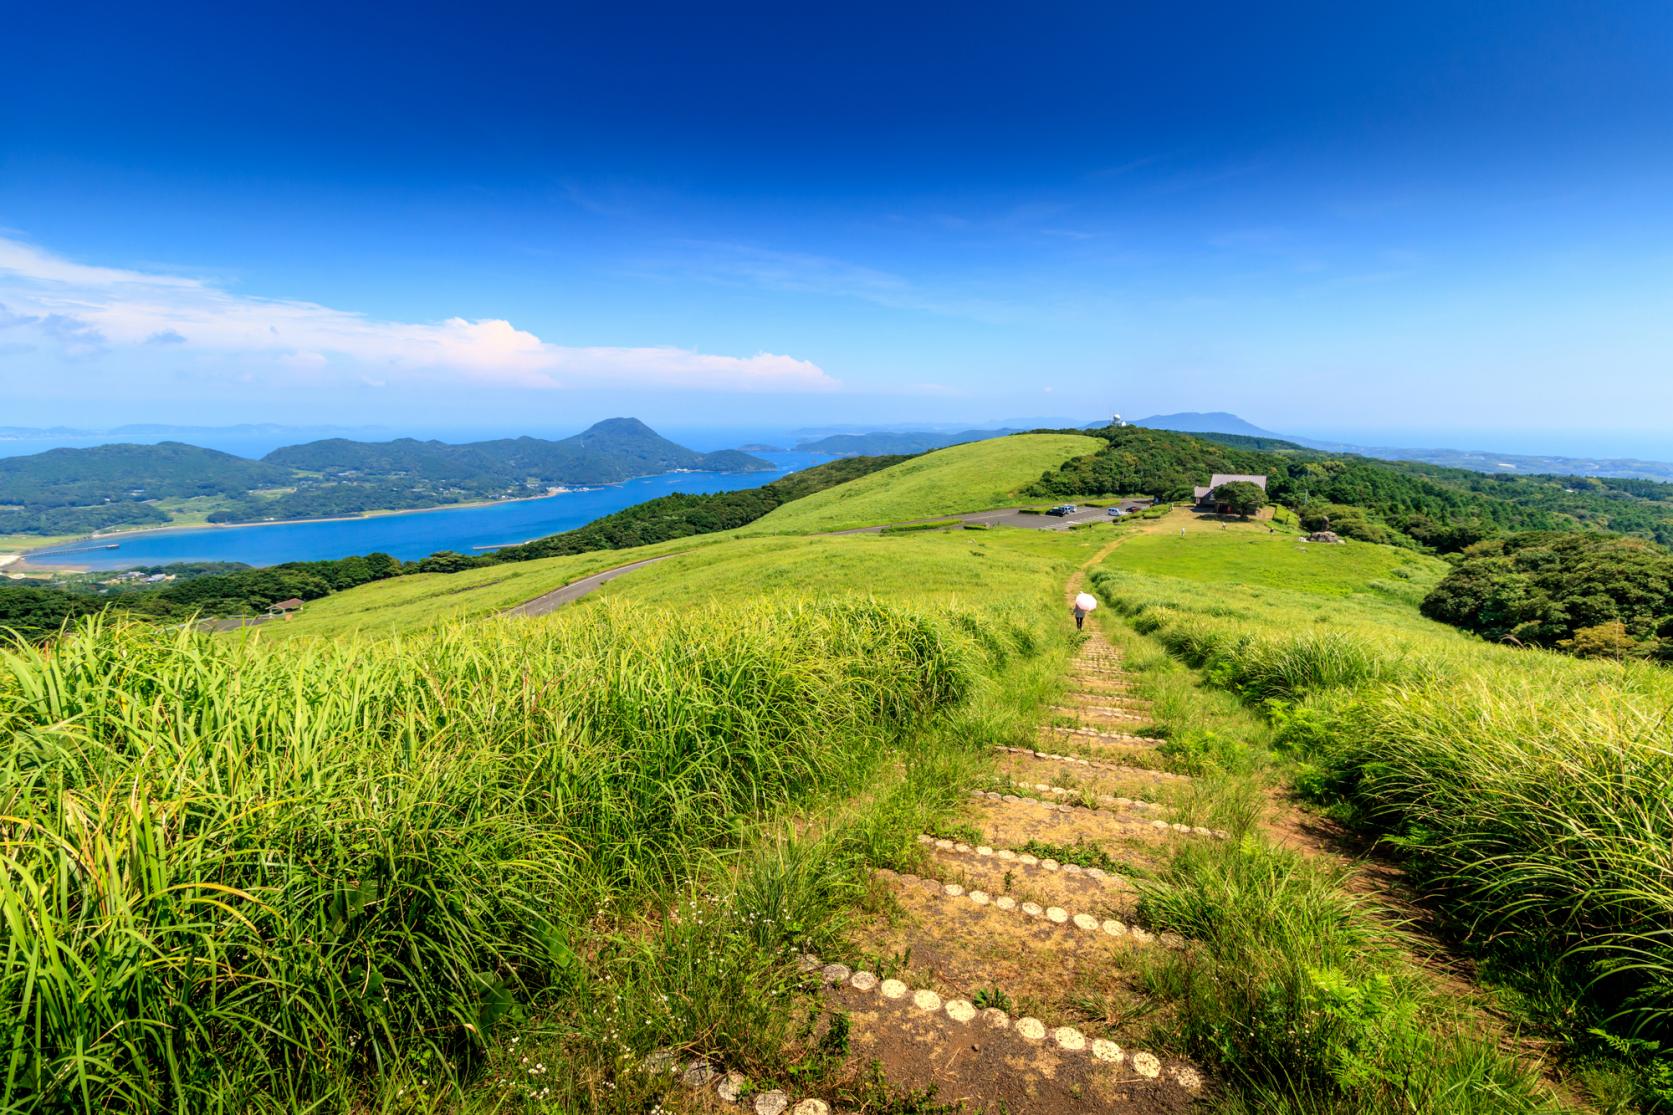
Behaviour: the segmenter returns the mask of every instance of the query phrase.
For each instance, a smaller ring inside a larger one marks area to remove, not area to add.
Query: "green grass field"
[[[820,536],[798,538],[742,539],[667,560],[611,582],[588,599],[601,606],[684,607],[715,599],[746,601],[762,597],[817,598],[862,593],[885,600],[972,607],[1024,601],[1055,612],[1061,601],[1061,586],[1074,567],[1112,537],[1102,532],[1045,532],[1008,530],[980,533]]]
[[[1460,946],[1487,958],[1533,1019],[1564,1039],[1581,1068],[1597,1057],[1600,1078],[1625,1072],[1628,1082],[1599,1090],[1656,1111],[1673,1102],[1673,1071],[1659,1051],[1673,1047],[1673,820],[1667,796],[1673,753],[1665,717],[1673,702],[1673,673],[1648,663],[1587,660],[1486,642],[1421,617],[1416,605],[1446,564],[1393,548],[1361,544],[1301,549],[1294,538],[1236,526],[1224,532],[1201,527],[1134,537],[1110,554],[1092,578],[1099,594],[1136,628],[1267,716],[1279,748],[1297,761],[1296,785],[1343,821],[1389,841]]]
[[[1069,459],[1095,452],[1104,444],[1097,439],[1076,435],[1013,435],[939,450],[845,484],[784,505],[745,529],[750,533],[808,533],[848,529],[990,509],[1013,501],[1018,490]]]
[[[1242,588],[1298,589],[1314,597],[1384,596],[1415,605],[1447,572],[1449,565],[1437,558],[1397,548],[1357,542],[1329,545],[1303,542],[1300,535],[1281,530],[1272,534],[1263,522],[1225,523],[1178,511],[1126,542],[1106,561],[1106,567],[1209,583],[1234,583]]]
[[[792,547],[780,562],[771,553],[785,548],[784,541],[734,542],[758,533],[812,533],[880,521],[991,507],[1056,463],[1097,447],[1096,440],[1077,436],[1030,435],[993,440],[936,452],[784,506],[742,531],[689,538],[643,547],[513,563],[448,574],[411,575],[365,585],[312,602],[292,620],[251,629],[265,640],[394,633],[497,613],[590,574],[651,556],[725,546],[721,554],[683,557],[641,570],[596,594],[658,604],[679,598],[794,592],[827,592],[892,584],[945,599],[962,591],[979,594],[997,571],[944,560],[946,554],[983,554],[992,539],[1005,539],[992,549],[1000,564],[1032,560],[1010,555],[1075,553],[1108,535],[1102,530],[1075,532],[1071,544],[1030,531],[973,532],[914,548],[909,538],[890,537],[887,550],[871,550],[862,539],[853,547]],[[889,563],[897,557],[907,563],[898,569]]]
[[[708,536],[619,551],[604,551],[483,567],[450,574],[413,574],[363,585],[313,601],[289,621],[273,622],[245,630],[265,640],[284,640],[314,636],[334,638],[352,634],[388,634],[417,630],[437,624],[489,616],[591,574],[662,553],[701,548],[721,540],[725,536]]]

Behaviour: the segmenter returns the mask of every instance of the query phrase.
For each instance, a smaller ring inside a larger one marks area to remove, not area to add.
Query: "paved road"
[[[1000,509],[974,513],[950,515],[890,525],[899,526],[930,522],[955,521],[1040,530],[1067,530],[1070,526],[1106,520],[1109,516],[1105,507],[1088,508],[1063,517],[1042,514],[1025,513],[1019,509]],[[884,525],[879,525],[832,532],[841,535],[879,533],[886,529]],[[1148,501],[1124,500],[1118,505],[1129,511],[1149,506]]]
[[[667,554],[615,567],[573,582],[509,609],[503,614],[528,617],[546,615],[562,605],[572,602],[592,592],[609,581],[621,575],[676,555]]]

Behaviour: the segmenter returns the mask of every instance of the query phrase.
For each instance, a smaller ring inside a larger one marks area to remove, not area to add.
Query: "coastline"
[[[70,564],[32,565],[28,561],[33,554],[62,552],[66,547],[78,547],[82,544],[106,542],[117,539],[188,531],[238,529],[302,525],[319,523],[364,521],[369,519],[531,502],[606,487],[618,486],[625,481],[571,488],[557,487],[538,495],[498,500],[478,500],[420,508],[372,510],[355,514],[309,518],[227,523],[180,523],[103,532],[69,539],[9,555],[13,559],[10,564],[0,563],[16,572],[89,572],[88,568]]]
[[[85,545],[92,548],[121,539],[192,531],[221,530],[304,525],[318,523],[353,522],[381,518],[429,514],[434,512],[474,509],[540,501],[567,495],[623,486],[634,481],[663,476],[696,474],[745,475],[779,470],[752,470],[748,473],[726,473],[708,470],[679,469],[627,477],[620,480],[572,487],[556,486],[540,494],[515,498],[475,500],[421,508],[381,509],[346,515],[233,523],[180,523],[101,532],[61,540],[12,554],[13,561],[5,565],[6,572],[39,574],[92,572],[94,567],[73,563],[32,564],[29,559],[36,554],[59,553]]]

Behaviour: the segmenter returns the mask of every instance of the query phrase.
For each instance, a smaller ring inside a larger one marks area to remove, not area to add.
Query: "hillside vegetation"
[[[1448,930],[1524,988],[1532,1011],[1580,1051],[1627,1052],[1641,1061],[1640,1100],[1673,1103],[1673,1078],[1655,1067],[1673,1043],[1673,819],[1668,807],[1673,747],[1665,712],[1673,703],[1673,677],[1657,666],[1595,662],[1489,645],[1423,618],[1415,608],[1439,572],[1434,564],[1365,545],[1304,547],[1288,536],[1226,533],[1140,539],[1117,550],[1093,580],[1104,599],[1208,678],[1265,711],[1282,746],[1303,761],[1298,784],[1350,823],[1382,838],[1401,857]]]
[[[1673,554],[1641,540],[1605,535],[1531,532],[1483,541],[1469,548],[1458,565],[1423,603],[1424,614],[1494,640],[1568,649],[1588,657],[1673,657]]]
[[[1067,461],[1099,450],[1101,442],[1078,434],[1026,434],[969,443],[931,452],[853,482],[805,498],[770,513],[749,528],[752,532],[799,533],[848,529],[1001,507],[1048,469],[1056,469]]]
[[[1300,512],[1307,529],[1328,529],[1359,540],[1455,552],[1486,537],[1509,531],[1589,528],[1637,534],[1665,544],[1673,542],[1673,485],[1641,480],[1558,477],[1491,476],[1459,469],[1315,451],[1229,435],[1216,440],[1136,427],[1091,430],[1105,443],[1097,454],[1080,457],[1048,473],[1026,491],[1038,497],[1064,498],[1145,493],[1164,500],[1184,500],[1214,472],[1267,474],[1269,497]]]
[[[1037,646],[1034,620],[984,613],[985,642],[972,639],[947,616],[855,600],[733,602],[647,616],[587,608],[552,620],[481,623],[394,642],[313,641],[276,648],[148,628],[90,624],[58,642],[52,657],[12,650],[0,669],[0,730],[16,742],[0,772],[0,800],[10,802],[0,907],[9,945],[0,955],[0,1008],[15,1024],[5,1063],[5,1110],[293,1110],[315,1103],[356,1108],[368,1083],[426,1106],[534,1006],[566,1019],[565,1062],[546,1090],[566,1110],[616,1075],[621,1042],[640,1050],[709,1033],[720,1018],[739,1058],[775,1038],[770,1002],[752,1011],[741,999],[785,984],[784,952],[815,944],[852,849],[813,848],[828,882],[775,878],[771,860],[730,884],[778,894],[766,924],[671,928],[651,954],[601,952],[590,928],[603,914],[676,889],[716,856],[737,855],[783,805],[856,789],[898,748],[970,698],[979,679]],[[940,796],[916,789],[869,820],[871,838],[904,844]]]

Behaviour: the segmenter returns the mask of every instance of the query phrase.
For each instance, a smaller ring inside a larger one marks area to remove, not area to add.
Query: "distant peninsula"
[[[335,517],[539,496],[557,488],[617,483],[638,477],[681,471],[738,473],[772,471],[774,464],[738,450],[701,453],[669,441],[635,418],[611,418],[561,441],[524,437],[455,444],[406,438],[381,443],[334,438],[279,448],[257,461],[180,442],[57,449],[0,460],[0,536],[68,537],[108,530],[196,523],[242,523]]]

